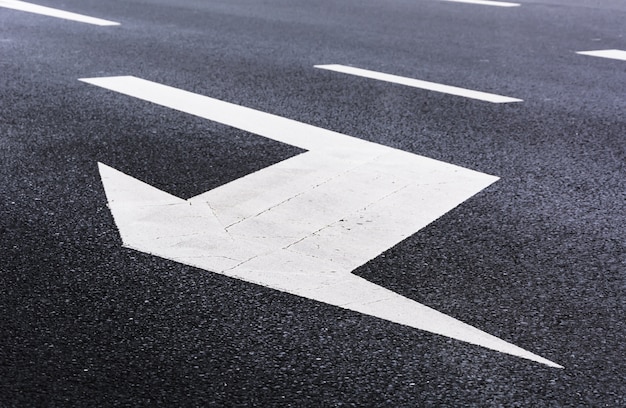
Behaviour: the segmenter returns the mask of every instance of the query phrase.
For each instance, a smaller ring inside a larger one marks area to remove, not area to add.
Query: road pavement
[[[623,1],[521,0],[515,8],[430,0],[354,1],[44,0],[36,4],[120,23],[102,26],[6,8],[10,1],[0,0],[0,310],[0,406],[403,406],[625,406],[626,296],[626,61],[580,54],[592,50],[626,50],[626,6]],[[78,79],[129,75],[499,177],[498,181],[357,269],[352,273],[563,366],[553,367],[125,248],[109,206],[98,168],[99,162],[185,200],[301,154],[303,149],[216,122],[97,87]],[[520,99],[509,103],[496,103],[318,68],[334,64]]]

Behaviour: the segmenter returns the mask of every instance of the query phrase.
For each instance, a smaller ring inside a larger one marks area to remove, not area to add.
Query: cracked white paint
[[[359,277],[350,272],[412,234],[497,180],[492,176],[258,111],[132,77],[86,78],[83,81],[303,148],[306,152],[187,200],[172,196],[103,164],[99,166],[109,205],[125,246],[190,265],[307,298],[312,299],[557,367],[554,363]]]

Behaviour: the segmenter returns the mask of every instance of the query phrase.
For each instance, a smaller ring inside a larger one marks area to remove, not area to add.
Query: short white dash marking
[[[460,3],[466,3],[471,4],[491,6],[500,7],[519,7],[520,5],[519,3],[503,2],[498,1],[478,0],[440,0],[443,1],[453,2]]]
[[[314,67],[322,69],[358,76],[389,82],[400,84],[417,88],[458,96],[495,103],[501,103],[520,102],[523,100],[504,96],[452,86],[394,75],[358,68],[335,64],[330,65],[317,65]]]
[[[619,60],[626,61],[626,50],[610,49],[607,50],[583,51],[577,52],[577,54],[592,56],[605,58]]]
[[[79,22],[101,26],[111,26],[120,25],[120,23],[92,17],[43,6],[16,0],[0,0],[0,7],[2,7],[22,11],[59,18]]]

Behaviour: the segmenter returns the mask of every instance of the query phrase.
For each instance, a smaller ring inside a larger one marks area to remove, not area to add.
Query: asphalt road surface
[[[7,0],[0,2],[0,406],[290,406],[297,407],[374,406],[563,406],[626,407],[626,61],[577,53],[596,50],[626,50],[626,4],[621,0],[522,0],[517,8],[429,0],[347,1],[237,0],[42,0],[38,4],[121,23],[101,26],[6,8]],[[125,248],[109,208],[98,169],[99,161],[180,198],[190,198],[302,153],[300,148],[78,81],[82,78],[128,76],[138,77],[500,177],[498,181],[353,272],[357,275],[564,366],[552,367]],[[326,64],[337,64],[506,96],[523,101],[499,104],[316,68]]]

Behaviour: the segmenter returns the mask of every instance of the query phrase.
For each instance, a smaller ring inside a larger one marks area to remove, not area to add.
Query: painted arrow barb
[[[306,152],[184,201],[101,163],[99,169],[111,211],[126,247],[203,269],[484,347],[555,367],[559,365],[444,314],[352,274],[353,270],[422,228],[496,181],[496,177],[391,148],[273,115],[133,77],[82,78],[91,84],[198,116],[305,149]]]

